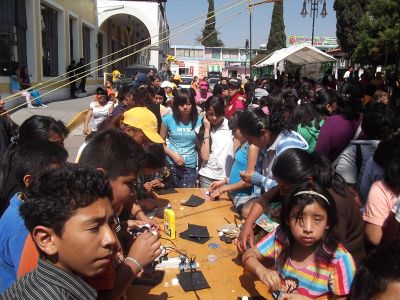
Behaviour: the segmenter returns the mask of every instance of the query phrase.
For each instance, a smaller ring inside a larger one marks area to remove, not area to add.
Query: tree
[[[365,12],[367,5],[371,0],[359,0],[355,1],[343,0],[335,0],[333,8],[336,12],[337,23],[336,24],[336,33],[338,40],[338,42],[343,51],[347,53],[351,57],[354,51],[358,44],[359,40],[359,29],[360,21]]]
[[[267,49],[269,53],[286,47],[286,41],[285,28],[283,14],[283,1],[275,2],[274,5],[272,16],[270,32],[267,45]]]
[[[398,0],[373,0],[367,7],[367,12],[362,18],[360,24],[359,43],[352,57],[357,62],[376,65],[382,65],[386,66],[395,64],[400,46],[400,4]]]
[[[204,29],[202,31],[202,37],[200,40],[202,45],[206,47],[222,47],[225,45],[224,44],[221,39],[218,38],[218,34],[220,34],[216,31],[216,27],[215,25],[216,23],[214,7],[214,0],[208,0],[209,5],[208,9],[207,20],[206,20]]]

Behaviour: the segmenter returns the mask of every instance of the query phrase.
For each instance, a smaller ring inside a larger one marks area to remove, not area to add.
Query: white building
[[[97,42],[99,46],[99,57],[103,57],[106,52],[110,54],[127,47],[129,48],[112,56],[114,59],[125,55],[134,54],[113,65],[113,67],[119,66],[120,71],[124,71],[125,67],[132,64],[151,65],[160,68],[163,61],[163,56],[167,54],[169,49],[169,30],[165,13],[165,4],[158,1],[119,1],[97,0],[98,18],[98,25],[99,29]]]

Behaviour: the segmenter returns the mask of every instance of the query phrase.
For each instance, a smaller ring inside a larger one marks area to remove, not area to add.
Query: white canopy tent
[[[331,62],[337,61],[336,59],[313,46],[307,43],[303,43],[305,44],[300,44],[278,50],[273,53],[257,63],[252,66],[256,68],[264,67],[270,65],[274,65],[274,72],[276,78],[276,70],[278,63],[285,60],[289,61],[294,64],[303,65],[312,63]]]

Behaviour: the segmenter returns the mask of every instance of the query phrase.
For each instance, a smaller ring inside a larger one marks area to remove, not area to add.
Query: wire
[[[128,57],[137,53],[145,50],[151,47],[167,40],[172,36],[174,36],[180,34],[185,34],[195,30],[198,30],[200,28],[195,28],[185,33],[185,32],[189,28],[194,26],[192,25],[185,29],[173,34],[169,37],[167,37],[158,42],[154,44],[149,45],[141,49],[134,52],[121,57],[113,61],[104,64],[97,67],[86,72],[81,76],[73,80],[61,85],[54,89],[42,94],[42,95],[32,99],[31,102],[35,100],[40,97],[44,96],[62,88],[68,85],[72,82],[76,82],[85,77],[89,74],[96,72],[101,69],[102,69]],[[7,111],[7,112],[11,112],[17,109],[26,105],[26,103],[17,106]],[[238,13],[236,13],[230,16],[240,15],[238,14],[240,14],[247,9],[247,8],[242,11]],[[0,114],[0,115],[4,115],[5,113]],[[247,0],[241,0],[243,2]],[[209,23],[212,24],[216,22],[214,22]],[[13,95],[18,95],[19,93],[15,94]],[[198,25],[200,24],[196,24],[194,25]],[[63,81],[65,80],[64,78]]]
[[[209,37],[216,32],[218,32],[217,30],[221,29],[224,25],[225,26],[235,19],[238,16],[243,13],[243,10],[235,14],[228,16],[226,19],[228,19],[228,17],[232,18],[231,19],[225,23],[221,25],[221,26],[214,30],[208,35],[199,40],[200,43],[207,39]],[[195,45],[192,45],[192,47],[188,49],[191,50],[192,50]],[[181,56],[176,56],[177,59],[181,58],[179,57]],[[220,19],[219,21],[221,21]],[[213,21],[212,23],[214,23]]]
[[[169,32],[185,25],[203,17],[203,15],[199,16],[181,24],[172,29],[163,32],[150,37],[142,41],[136,43],[93,61],[79,68],[83,68],[92,64],[99,61],[136,46],[136,45],[141,44],[149,40],[151,41],[152,38],[161,36]],[[72,82],[75,82],[82,78],[103,68],[121,60],[125,58],[149,48],[154,44],[146,47],[136,51],[132,53],[128,56],[124,56],[123,58],[112,61],[106,65],[106,64],[78,73],[83,76],[81,76],[72,81],[68,81],[66,85]],[[230,3],[225,5],[217,10],[222,10],[217,12],[214,9],[214,14],[204,20],[201,20],[187,27],[183,30],[184,31],[205,21],[237,6],[247,1],[248,0],[237,0],[236,2]],[[59,83],[59,82],[68,80],[68,78],[63,78],[62,80],[51,83],[47,85],[46,84],[64,76],[72,72],[75,72],[75,69],[55,77],[50,79],[44,82],[41,82],[29,88],[34,89],[40,90],[54,85]],[[7,102],[11,100],[20,96],[23,91],[22,91],[4,98],[3,101]],[[162,43],[170,38],[169,37],[163,39]],[[159,44],[162,41],[157,41],[154,45]],[[182,30],[178,32],[179,34]],[[94,69],[92,73],[91,71]]]

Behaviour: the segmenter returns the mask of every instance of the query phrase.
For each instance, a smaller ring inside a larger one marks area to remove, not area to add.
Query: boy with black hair
[[[124,206],[132,206],[131,212],[134,218],[148,224],[158,229],[159,225],[153,220],[147,217],[134,199],[139,171],[147,166],[147,156],[143,148],[128,135],[122,131],[117,129],[106,129],[96,134],[82,152],[79,164],[92,166],[102,170],[109,175],[111,185],[113,189],[113,198],[112,205],[116,216],[119,216]],[[160,246],[159,237],[153,235],[149,232],[145,232],[136,239],[128,251],[128,255],[117,268],[113,277],[110,272],[91,282],[93,286],[102,283],[101,299],[118,299],[129,285],[142,269],[142,267],[149,264],[161,253]],[[107,285],[104,284],[104,279],[108,279]],[[120,227],[118,223],[116,230],[119,231]]]
[[[4,299],[96,299],[97,294],[95,290],[82,280],[81,277],[92,277],[101,273],[112,263],[112,259],[118,247],[114,226],[114,213],[110,201],[113,197],[112,189],[107,176],[103,172],[90,168],[70,165],[64,168],[48,170],[43,173],[38,180],[32,183],[27,192],[28,198],[20,207],[20,212],[40,254],[38,266],[34,271],[21,278],[0,297]]]
[[[115,214],[116,223],[116,231],[122,233],[118,218],[124,206],[133,201],[134,197],[137,177],[139,172],[146,162],[146,156],[144,151],[134,140],[121,130],[115,129],[106,129],[95,134],[85,148],[79,161],[79,165],[83,165],[96,168],[109,176],[109,181],[112,187],[113,197],[111,204]],[[136,239],[130,248],[126,258],[119,252],[111,259],[115,262],[114,267],[110,266],[103,272],[91,278],[85,278],[86,281],[100,293],[98,299],[119,299],[133,280],[141,271],[143,267],[151,263],[161,252],[160,247],[159,236],[156,236],[149,232],[145,232]],[[32,262],[37,254],[32,246],[32,240],[27,239],[18,272],[18,276],[25,274],[33,269],[35,266]],[[153,224],[154,222],[146,217],[139,207],[135,216],[144,223],[149,223]],[[130,221],[128,230],[137,225]],[[135,203],[135,207],[139,206]]]
[[[9,205],[0,219],[0,293],[10,286],[15,281],[21,255],[28,232],[18,211],[20,206],[26,198],[25,192],[26,188],[31,184],[32,180],[38,177],[39,173],[43,170],[61,165],[66,162],[68,155],[67,151],[59,144],[45,140],[27,142],[21,146],[17,146],[14,156],[13,171],[20,187],[21,193],[16,193],[11,199]]]

